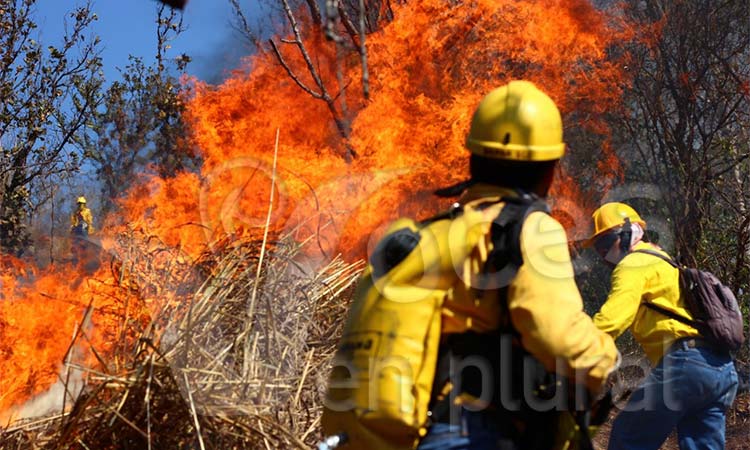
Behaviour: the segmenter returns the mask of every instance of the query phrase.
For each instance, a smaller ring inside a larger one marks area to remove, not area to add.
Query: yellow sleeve
[[[632,325],[639,307],[641,298],[647,278],[642,267],[628,265],[624,259],[615,268],[612,274],[610,292],[606,301],[594,318],[595,325],[601,330],[616,338],[622,334]]]
[[[545,213],[534,212],[526,219],[521,234],[521,248],[524,261],[508,291],[508,304],[512,322],[521,337],[523,347],[541,361],[548,370],[564,374],[572,378],[574,374],[582,380],[592,393],[600,392],[607,377],[617,363],[618,353],[612,338],[595,327],[591,319],[583,310],[583,303],[575,281],[573,268],[568,250],[566,232],[557,221]]]

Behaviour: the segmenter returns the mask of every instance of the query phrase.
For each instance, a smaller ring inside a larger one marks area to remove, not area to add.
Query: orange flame
[[[75,337],[85,333],[89,343],[105,354],[117,340],[113,335],[117,330],[112,327],[112,316],[122,308],[121,302],[127,297],[127,293],[115,284],[111,276],[103,269],[89,277],[68,270],[63,272],[52,269],[37,273],[20,261],[4,256],[2,263],[3,269],[0,281],[2,296],[0,303],[0,368],[5,375],[0,380],[0,414],[14,406],[18,406],[27,399],[45,390],[59,379],[60,369],[67,355],[74,350],[72,346]],[[89,303],[92,307],[91,330],[80,330]]]
[[[353,257],[362,256],[373,230],[400,215],[427,217],[443,206],[431,198],[431,190],[466,177],[467,157],[463,142],[473,109],[486,92],[512,79],[523,78],[535,82],[559,104],[567,127],[599,138],[600,148],[570,148],[570,152],[599,152],[591,157],[617,180],[620,166],[605,137],[610,133],[602,116],[619,105],[624,82],[623,64],[608,54],[610,48],[633,37],[623,19],[594,9],[587,0],[478,0],[471,2],[450,2],[443,0],[417,0],[394,6],[394,19],[367,37],[371,98],[363,101],[359,58],[336,59],[333,44],[311,36],[305,42],[329,91],[336,95],[335,106],[349,130],[348,142],[342,140],[326,104],[302,91],[269,52],[247,58],[246,69],[216,88],[194,80],[194,94],[189,102],[187,116],[204,163],[198,173],[181,173],[171,178],[145,180],[122,198],[120,216],[107,218],[110,232],[142,231],[194,258],[218,238],[258,236],[265,225],[272,180],[275,188],[270,226],[274,232],[291,231],[301,240],[313,236],[310,246],[329,256],[338,249]],[[17,272],[3,276],[0,326],[0,411],[24,401],[53,382],[86,298],[98,304],[118,297],[116,292],[101,293],[85,282],[75,289],[61,273],[46,273],[25,284]],[[555,187],[559,207],[578,217],[585,198],[575,181],[563,175]],[[302,58],[291,45],[281,49],[288,65],[303,83],[316,89]],[[349,164],[342,156],[347,142],[358,156]],[[341,64],[345,74],[341,86],[336,78],[337,64]],[[271,171],[275,152],[279,158],[277,172]],[[281,132],[278,149],[274,139],[277,128]],[[317,30],[309,29],[303,35],[317,36]],[[111,337],[111,329],[98,332]]]
[[[272,222],[273,230],[298,229],[319,235],[318,243],[328,253],[341,249],[360,256],[369,232],[385,221],[404,214],[425,216],[437,207],[424,193],[465,176],[466,158],[463,141],[472,110],[484,93],[513,78],[527,78],[537,83],[557,101],[568,123],[595,135],[608,135],[604,113],[619,106],[624,76],[621,62],[608,57],[607,49],[631,36],[623,21],[593,8],[586,0],[525,2],[488,0],[454,5],[438,0],[423,0],[396,7],[394,20],[367,38],[372,97],[368,102],[358,100],[361,87],[358,58],[342,61],[349,77],[344,81],[348,103],[344,120],[352,125],[348,142],[359,156],[349,165],[341,158],[345,150],[324,102],[304,93],[289,77],[270,53],[248,58],[249,75],[239,74],[216,88],[198,82],[187,112],[204,159],[200,177],[187,175],[151,182],[148,197],[139,191],[122,202],[129,222],[143,223],[173,244],[179,243],[189,251],[196,251],[219,233],[246,233],[263,226],[268,202],[275,129],[281,130],[277,186],[281,188]],[[331,44],[310,38],[306,43],[309,52],[321,56],[320,74],[330,92],[340,92]],[[285,61],[307,86],[315,86],[297,50],[283,50]],[[598,160],[615,181],[621,171],[617,158],[605,142]],[[584,198],[570,179],[556,186],[558,195],[578,201]],[[322,225],[329,222],[328,230],[320,236]]]

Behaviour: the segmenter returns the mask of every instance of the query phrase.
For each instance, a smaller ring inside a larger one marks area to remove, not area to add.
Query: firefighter
[[[557,423],[546,421],[534,423],[536,415],[507,404],[500,397],[506,388],[510,391],[523,390],[533,374],[527,373],[511,382],[524,385],[506,386],[512,379],[501,380],[501,362],[491,360],[498,357],[497,330],[510,328],[519,347],[550,373],[566,374],[572,385],[574,378],[593,397],[601,392],[607,378],[619,362],[619,354],[610,336],[598,330],[583,309],[583,303],[575,282],[565,229],[545,211],[536,210],[522,218],[518,245],[522,262],[507,286],[492,294],[481,294],[478,290],[455,287],[451,298],[443,304],[441,359],[448,353],[454,353],[465,361],[473,355],[490,360],[495,379],[489,381],[498,387],[491,403],[475,402],[477,392],[482,390],[478,384],[489,380],[479,380],[467,371],[453,371],[447,384],[454,390],[450,408],[440,408],[441,394],[447,385],[438,375],[430,427],[418,446],[420,450],[451,449],[549,449],[556,445],[552,441]],[[561,116],[554,102],[530,81],[513,81],[487,94],[475,110],[466,142],[470,155],[470,179],[438,192],[442,195],[460,194],[459,204],[488,205],[501,211],[514,200],[525,198],[543,199],[547,196],[559,160],[565,151]],[[487,265],[488,253],[486,248],[474,251],[462,270],[473,271],[472,278]],[[492,239],[489,232],[484,238],[483,248]],[[458,408],[459,421],[451,420]],[[497,198],[506,199],[494,205],[492,201]]]
[[[608,298],[594,318],[595,326],[616,338],[629,329],[643,349],[653,368],[644,381],[631,396],[623,411],[615,418],[609,442],[609,449],[658,449],[675,427],[681,449],[723,449],[725,440],[725,413],[736,395],[738,380],[731,356],[726,349],[719,349],[700,337],[698,330],[661,312],[645,306],[649,302],[673,314],[692,318],[680,293],[679,270],[667,261],[649,252],[655,252],[669,258],[666,252],[656,245],[643,241],[646,223],[631,206],[621,203],[605,203],[593,213],[594,233],[585,245],[593,247],[607,264],[614,267]]]
[[[79,196],[76,202],[77,204],[75,212],[71,215],[71,227],[70,231],[72,239],[72,253],[73,263],[75,264],[84,259],[88,237],[94,233],[93,220],[92,214],[90,210],[86,205],[86,198],[83,196]]]

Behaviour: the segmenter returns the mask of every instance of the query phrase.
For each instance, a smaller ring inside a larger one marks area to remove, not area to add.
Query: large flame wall
[[[270,52],[247,58],[245,69],[218,87],[196,82],[187,115],[204,163],[199,173],[183,173],[168,179],[153,179],[140,184],[123,198],[118,216],[108,218],[108,231],[141,231],[194,257],[217,238],[257,236],[265,224],[268,211],[276,133],[279,129],[278,159],[271,225],[273,232],[292,231],[302,239],[313,235],[312,245],[325,255],[341,249],[351,256],[362,256],[372,232],[381,224],[402,214],[426,216],[439,207],[429,194],[430,190],[466,177],[466,159],[463,142],[473,108],[486,92],[512,79],[525,78],[535,82],[557,102],[563,112],[567,127],[577,127],[590,134],[607,135],[604,113],[619,105],[623,82],[622,63],[609,57],[608,48],[630,36],[619,18],[596,10],[585,0],[476,0],[461,2],[442,0],[414,0],[394,7],[394,20],[367,37],[371,99],[362,99],[358,56],[337,60],[331,43],[320,39],[318,30],[305,30],[305,42],[346,126],[350,126],[349,144],[359,155],[349,164],[342,155],[347,151],[325,103],[301,91]],[[57,304],[38,316],[38,325],[21,325],[24,318],[51,304],[40,297],[47,286],[67,286],[70,280],[52,273],[20,290],[15,280],[3,278],[0,322],[0,374],[15,381],[0,385],[0,411],[22,402],[53,382],[81,311],[81,298],[92,298],[96,307],[104,300],[85,282],[75,289],[56,293]],[[286,61],[304,84],[318,90],[295,46],[280,44]],[[570,179],[556,185],[558,193],[577,202],[580,196]],[[571,150],[601,152],[600,164],[617,164],[606,147]],[[339,63],[343,66],[345,93],[335,74]],[[44,326],[50,313],[59,318],[56,326]]]
[[[362,250],[362,241],[379,223],[401,214],[427,214],[419,208],[430,189],[465,177],[466,157],[463,142],[473,108],[486,92],[514,78],[526,78],[538,84],[557,102],[571,126],[583,127],[592,133],[607,134],[604,114],[619,105],[623,77],[621,61],[609,59],[607,50],[628,37],[620,20],[596,10],[586,1],[497,1],[450,2],[441,0],[418,0],[396,7],[394,20],[377,33],[368,36],[371,100],[362,101],[358,57],[344,60],[347,112],[342,119],[351,124],[350,144],[359,156],[349,165],[343,159],[345,149],[325,103],[303,92],[289,77],[270,52],[247,59],[250,70],[216,87],[198,84],[188,111],[197,144],[205,160],[199,177],[188,173],[172,179],[154,181],[148,196],[139,191],[124,201],[128,222],[144,221],[170,242],[200,248],[216,232],[237,232],[264,225],[269,199],[269,184],[276,129],[280,130],[277,180],[282,190],[274,204],[273,227],[290,228],[305,220],[309,229],[318,230],[318,220],[332,221],[336,236],[324,236],[331,251],[338,236],[342,241],[337,248]],[[332,96],[340,92],[330,43],[317,39],[316,29],[306,43]],[[281,44],[286,62],[306,85],[318,90],[295,46]],[[602,151],[602,162],[615,163],[606,147],[584,151]]]

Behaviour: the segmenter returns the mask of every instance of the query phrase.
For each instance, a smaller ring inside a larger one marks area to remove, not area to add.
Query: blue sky
[[[248,53],[232,26],[232,12],[228,0],[189,0],[184,12],[184,23],[188,28],[178,39],[172,42],[172,48],[167,56],[174,57],[185,52],[194,60],[188,67],[188,72],[210,82],[220,81],[227,72],[237,67],[240,56]],[[93,0],[93,9],[100,19],[94,24],[93,31],[101,37],[104,48],[102,54],[107,81],[112,81],[120,77],[115,69],[127,65],[129,54],[142,57],[147,64],[153,59],[156,51],[155,21],[158,4],[157,0]],[[36,5],[42,44],[59,42],[62,35],[66,12],[73,10],[75,6],[83,4],[86,0],[38,0]]]

